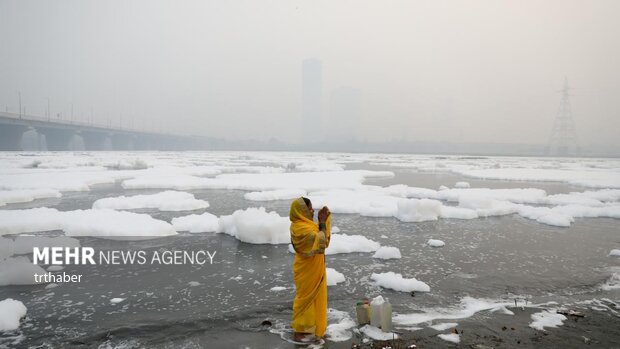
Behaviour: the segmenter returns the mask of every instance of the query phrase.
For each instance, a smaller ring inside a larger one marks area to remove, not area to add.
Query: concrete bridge
[[[110,127],[82,122],[48,119],[30,115],[21,115],[17,113],[0,112],[0,151],[15,151],[21,150],[22,135],[27,131],[33,130],[44,136],[47,146],[47,150],[54,151],[69,150],[69,144],[76,135],[82,138],[85,150],[106,150],[106,144],[111,145],[112,150],[181,150],[200,149],[204,148],[203,140],[199,137],[183,136],[121,128]]]

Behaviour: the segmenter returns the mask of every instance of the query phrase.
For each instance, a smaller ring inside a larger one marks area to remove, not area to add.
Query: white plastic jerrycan
[[[389,299],[385,298],[385,301],[382,305],[380,322],[382,331],[387,332],[391,332],[392,330],[392,307],[389,301]]]
[[[381,325],[382,306],[384,303],[384,299],[382,296],[378,296],[374,298],[373,299],[370,304],[371,306],[371,317],[370,322],[371,326],[373,326],[379,328]]]

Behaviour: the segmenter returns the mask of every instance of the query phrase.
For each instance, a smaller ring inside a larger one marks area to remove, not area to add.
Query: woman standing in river
[[[318,214],[318,224],[313,221],[314,212],[311,201],[303,196],[292,202],[290,212],[290,222],[291,242],[296,253],[293,269],[296,292],[293,307],[292,327],[295,332],[294,341],[312,341],[314,336],[323,338],[327,325],[327,290],[324,251],[329,246],[331,223],[331,215],[327,207],[323,207]]]

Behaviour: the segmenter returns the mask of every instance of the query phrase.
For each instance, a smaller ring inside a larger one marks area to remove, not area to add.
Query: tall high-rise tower
[[[561,101],[550,137],[547,149],[550,155],[559,155],[563,156],[573,154],[578,154],[580,149],[579,149],[574,120],[573,121],[569,97],[570,97],[569,92],[570,88],[567,79],[565,78],[563,89],[561,91]]]
[[[322,109],[322,64],[320,60],[316,59],[305,59],[302,64],[302,102],[301,129],[302,135],[311,135],[315,139],[319,137],[322,129],[321,125]]]

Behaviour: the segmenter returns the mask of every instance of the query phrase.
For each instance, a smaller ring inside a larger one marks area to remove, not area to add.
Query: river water
[[[620,269],[620,259],[608,257],[609,250],[620,247],[620,226],[616,218],[579,218],[569,227],[553,227],[514,214],[467,220],[452,219],[407,223],[388,216],[380,218],[334,213],[333,224],[346,234],[361,235],[387,246],[398,246],[402,259],[382,260],[371,258],[371,252],[326,255],[326,265],[345,275],[347,281],[329,287],[329,308],[349,313],[353,318],[355,302],[362,298],[382,295],[389,298],[395,313],[408,314],[430,309],[456,309],[464,297],[517,303],[513,316],[483,311],[456,321],[465,329],[460,344],[483,345],[499,347],[580,347],[587,344],[593,347],[614,347],[620,344],[620,289],[601,289]],[[216,250],[213,265],[67,265],[62,272],[83,275],[83,282],[74,284],[66,283],[52,289],[42,285],[0,286],[0,299],[11,298],[21,300],[28,309],[19,330],[0,334],[0,346],[31,348],[80,347],[89,348],[295,348],[293,344],[282,341],[279,334],[290,322],[294,292],[291,268],[293,257],[286,244],[247,244],[225,234],[208,233],[198,234],[181,233],[174,236],[138,241],[124,241],[85,237],[77,238],[81,245],[101,250]],[[117,183],[93,185],[90,191],[63,192],[62,197],[8,205],[2,209],[21,209],[35,207],[52,207],[62,211],[90,208],[95,200],[105,197],[157,193],[156,189],[127,190]],[[360,162],[347,164],[346,169],[390,170],[395,177],[367,180],[365,184],[384,186],[399,184],[433,189],[465,179],[460,174],[421,171]],[[253,202],[245,199],[241,190],[200,189],[187,191],[211,203],[207,211],[216,215],[228,215],[238,209],[261,206],[286,218],[291,200]],[[563,307],[586,313],[586,320],[569,318],[562,326],[547,329],[545,336],[527,326],[531,320],[529,316],[539,308],[519,308],[527,304],[544,304],[541,308]],[[432,292],[411,294],[378,287],[371,282],[370,274],[392,271],[427,282]],[[472,187],[501,188],[539,188],[553,194],[585,190],[580,187],[558,182],[507,181],[466,178]],[[425,347],[440,347],[454,345],[437,338],[437,332],[416,323],[420,330],[397,324],[397,330],[409,341]],[[193,212],[162,212],[156,209],[135,209],[167,222]],[[362,335],[353,332],[351,339],[341,342],[326,341],[327,348],[350,348],[352,343],[365,343]],[[431,248],[425,245],[429,238],[444,240],[445,248]],[[503,322],[518,324],[511,334],[501,329]],[[38,235],[62,236],[62,231],[48,231]],[[123,298],[121,303],[110,302],[111,298]],[[282,291],[271,291],[276,286],[287,287]]]

